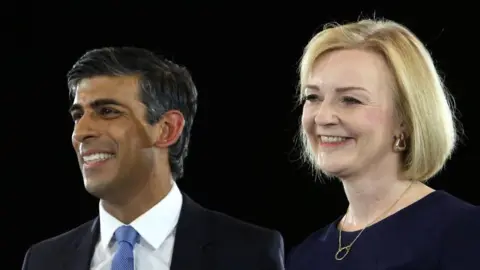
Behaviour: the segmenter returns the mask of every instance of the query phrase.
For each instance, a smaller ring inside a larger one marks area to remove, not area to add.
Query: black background
[[[315,182],[307,168],[300,163],[292,141],[297,131],[300,111],[294,104],[297,79],[296,66],[307,41],[329,21],[345,22],[364,17],[383,17],[403,23],[418,35],[432,53],[448,87],[455,97],[465,132],[464,140],[443,172],[430,182],[431,187],[445,190],[473,204],[480,204],[475,165],[478,161],[477,125],[478,53],[475,14],[467,15],[472,7],[443,5],[436,3],[423,7],[416,5],[391,3],[391,8],[355,6],[349,3],[287,2],[283,5],[263,3],[243,7],[234,3],[216,5],[203,1],[192,1],[174,5],[170,3],[142,4],[136,1],[122,4],[76,1],[79,3],[31,4],[22,7],[19,34],[15,43],[20,53],[15,63],[20,68],[13,70],[19,78],[5,107],[9,130],[6,143],[6,171],[14,172],[2,180],[12,186],[4,189],[5,206],[14,248],[10,249],[13,269],[19,268],[25,252],[31,244],[66,231],[92,218],[97,214],[98,202],[84,191],[81,176],[71,144],[72,121],[67,111],[70,104],[65,75],[74,62],[86,51],[97,47],[132,45],[150,49],[188,67],[199,89],[199,110],[194,124],[190,152],[186,165],[186,176],[177,183],[183,191],[204,206],[262,226],[277,229],[283,234],[287,251],[312,232],[330,222],[345,211],[347,204],[341,185],[337,182],[323,183]]]

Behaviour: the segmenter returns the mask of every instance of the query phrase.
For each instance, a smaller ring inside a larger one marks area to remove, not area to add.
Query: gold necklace
[[[345,218],[340,222],[339,230],[338,245],[338,249],[335,255],[335,260],[339,261],[343,260],[349,253],[353,245],[357,240],[363,232],[364,230],[370,226],[377,220],[381,217],[389,212],[400,200],[406,193],[410,188],[412,186],[413,182],[410,183],[410,184],[404,191],[396,201],[385,211],[380,215],[365,226],[358,234],[351,243],[343,247],[342,246],[342,229]],[[345,217],[348,212],[348,208],[347,211],[345,215]]]

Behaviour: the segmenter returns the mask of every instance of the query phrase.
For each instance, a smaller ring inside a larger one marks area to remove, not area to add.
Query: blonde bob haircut
[[[425,182],[439,172],[451,155],[455,147],[457,139],[453,102],[444,85],[435,67],[431,56],[419,39],[407,28],[395,22],[386,20],[373,20],[368,19],[342,25],[330,24],[312,38],[306,46],[299,66],[300,80],[300,101],[304,98],[304,86],[316,60],[323,55],[334,50],[349,49],[363,49],[378,53],[383,56],[395,80],[394,98],[397,114],[403,122],[406,128],[407,146],[403,160],[404,176],[413,181],[420,181]],[[302,150],[304,158],[315,167],[315,160],[303,131],[301,131]]]

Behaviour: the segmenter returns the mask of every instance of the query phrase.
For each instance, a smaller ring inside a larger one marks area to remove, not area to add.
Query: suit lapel
[[[183,193],[183,203],[179,219],[177,226],[171,266],[171,270],[182,270],[186,269],[193,270],[209,269],[207,257],[205,256],[204,252],[211,242],[210,231],[208,224],[208,217],[204,208],[197,204]]]
[[[89,270],[91,261],[96,243],[98,239],[99,233],[99,222],[97,217],[91,222],[91,226],[89,226],[87,232],[81,232],[74,243],[73,250],[72,254],[68,257],[64,259],[64,267],[61,269],[76,270]]]

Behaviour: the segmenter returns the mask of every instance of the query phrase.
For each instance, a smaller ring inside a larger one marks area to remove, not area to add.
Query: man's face
[[[87,191],[95,196],[101,198],[119,189],[124,190],[140,184],[145,174],[150,171],[153,164],[153,142],[150,136],[153,128],[145,120],[146,107],[139,99],[138,78],[133,76],[113,77],[99,76],[82,80],[77,87],[74,102],[71,109],[71,114],[75,123],[72,138],[72,143],[77,155]],[[139,178],[131,177],[133,174]]]

